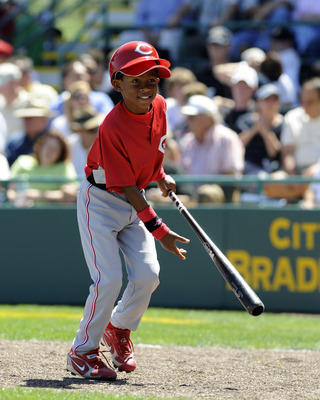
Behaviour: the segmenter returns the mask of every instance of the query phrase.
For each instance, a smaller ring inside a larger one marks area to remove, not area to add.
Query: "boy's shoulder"
[[[154,114],[155,118],[163,118],[164,114],[166,114],[167,109],[167,105],[166,101],[162,95],[159,94],[158,93],[152,103],[153,104]]]
[[[156,103],[160,104],[166,107],[167,105],[165,98],[160,94],[157,94],[153,102],[153,104]]]
[[[104,126],[112,125],[116,123],[124,117],[122,116],[126,113],[125,112],[123,109],[123,104],[122,106],[123,101],[121,101],[115,105],[108,113],[102,122],[101,125]]]

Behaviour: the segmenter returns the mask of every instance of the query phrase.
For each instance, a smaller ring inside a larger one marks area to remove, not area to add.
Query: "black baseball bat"
[[[174,192],[170,189],[168,190],[168,194],[171,199],[198,237],[200,241],[225,280],[230,286],[236,296],[241,303],[250,315],[257,316],[261,314],[264,310],[264,304],[253,290],[244,279],[238,271],[213,241],[209,237],[193,217]]]

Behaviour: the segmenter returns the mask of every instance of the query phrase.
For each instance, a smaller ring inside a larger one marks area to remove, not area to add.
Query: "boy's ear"
[[[122,88],[121,87],[121,80],[117,79],[113,79],[112,84],[115,90],[119,92],[121,92]]]

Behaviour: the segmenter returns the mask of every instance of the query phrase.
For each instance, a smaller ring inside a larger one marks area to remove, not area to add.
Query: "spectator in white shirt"
[[[30,98],[30,96],[26,90],[21,86],[21,82],[22,74],[19,68],[12,63],[6,62],[1,64],[0,65],[0,111],[4,117],[6,122],[8,139],[14,134],[23,132],[24,127],[23,120],[14,114],[17,110],[26,106]]]
[[[316,77],[309,80],[303,83],[300,98],[301,106],[287,112],[284,117],[284,124],[281,133],[281,142],[282,146],[281,155],[281,161],[282,171],[276,172],[272,175],[275,179],[283,179],[291,175],[314,176],[319,172],[320,146],[320,78]],[[274,185],[271,184],[266,186],[266,193],[271,197],[292,199],[292,201],[300,200],[303,196],[308,186],[307,184],[282,185],[278,184]]]

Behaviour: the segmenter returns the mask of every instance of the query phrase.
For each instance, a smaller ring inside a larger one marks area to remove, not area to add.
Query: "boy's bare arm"
[[[136,185],[132,185],[134,186],[126,186],[122,187],[123,192],[125,196],[129,202],[134,208],[137,212],[139,212],[143,210],[147,207],[148,207],[148,203],[140,192]]]

